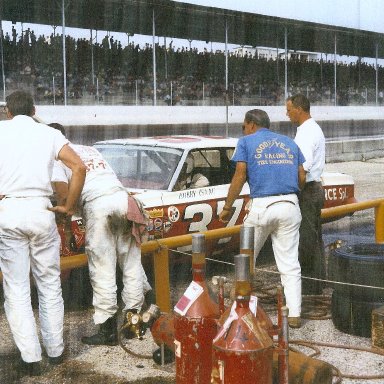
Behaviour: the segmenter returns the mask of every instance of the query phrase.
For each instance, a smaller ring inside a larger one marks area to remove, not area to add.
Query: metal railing
[[[155,281],[156,301],[162,311],[167,312],[171,311],[170,295],[169,272],[169,250],[175,248],[183,246],[190,245],[192,241],[192,235],[183,235],[154,241],[150,241],[142,244],[142,254],[152,253],[154,258]],[[343,216],[358,211],[375,208],[375,239],[376,243],[384,243],[384,198],[382,198],[335,207],[323,209],[320,217],[327,219]],[[211,240],[217,240],[223,237],[231,236],[240,232],[241,225],[231,227],[202,232],[206,237],[206,241]]]
[[[141,246],[141,250],[143,257],[153,256],[154,275],[155,281],[156,303],[164,313],[171,311],[170,290],[169,267],[169,251],[176,248],[192,244],[192,234],[178,236],[145,242]],[[376,243],[384,243],[384,198],[369,200],[330,208],[322,209],[321,217],[324,219],[329,219],[347,215],[347,214],[373,208],[375,209],[375,239]],[[239,234],[241,225],[218,229],[202,232],[205,236],[206,241],[217,240]],[[72,255],[74,256],[61,257],[61,270],[64,271],[70,269],[86,266],[88,262],[86,254]],[[0,282],[2,279],[2,275],[0,271]]]
[[[348,204],[340,206],[324,209],[322,209],[321,217],[324,219],[329,219],[347,215],[347,214],[372,208],[376,209],[375,210],[375,241],[380,244],[384,243],[384,198],[380,198],[378,199],[368,200],[366,201]]]

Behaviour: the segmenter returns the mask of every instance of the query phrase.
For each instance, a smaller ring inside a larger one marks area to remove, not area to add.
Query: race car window
[[[194,173],[200,173],[207,177],[209,181],[210,186],[220,185],[229,183],[231,179],[231,174],[229,168],[230,163],[229,159],[233,152],[232,148],[211,148],[207,149],[202,149],[192,152],[194,160]]]
[[[124,186],[128,188],[153,189],[156,190],[166,190],[175,171],[175,169],[180,160],[182,154],[181,150],[173,148],[145,146],[143,145],[106,145],[100,144],[95,146],[102,154],[105,159],[115,172],[117,176]]]

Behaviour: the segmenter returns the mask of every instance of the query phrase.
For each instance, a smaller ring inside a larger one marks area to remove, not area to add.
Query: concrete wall
[[[213,107],[195,106],[158,106],[154,107],[146,106],[37,106],[37,114],[47,122],[58,122],[64,125],[74,125],[78,126],[91,125],[122,125],[126,124],[133,125],[156,125],[169,124],[173,125],[184,124],[224,124],[227,120],[227,112],[224,106]],[[347,107],[335,107],[315,106],[311,108],[311,115],[318,121],[384,120],[384,107],[359,106]],[[229,106],[228,111],[228,124],[241,124],[246,111],[255,108],[264,109],[268,114],[272,122],[287,122],[285,106],[262,107],[252,106]]]
[[[356,161],[365,161],[373,158],[384,157],[384,137],[378,138],[351,139],[343,140],[327,140],[326,145],[326,162]]]

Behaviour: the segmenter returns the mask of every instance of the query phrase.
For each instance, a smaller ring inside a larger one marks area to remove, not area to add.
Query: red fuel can
[[[192,266],[193,280],[183,295],[175,306],[175,315],[174,319],[175,337],[176,379],[176,384],[210,384],[212,367],[212,341],[217,332],[217,320],[219,317],[219,307],[212,299],[209,294],[205,279],[205,255],[204,250],[205,240],[205,236],[201,234],[195,234],[192,240]]]
[[[220,320],[221,327],[213,342],[213,366],[211,383],[218,384],[271,384],[273,379],[273,342],[267,330],[270,326],[269,322],[264,323],[257,318],[251,310],[249,304],[251,291],[251,287],[249,281],[249,255],[237,255],[235,258],[236,280],[236,300],[231,309],[230,313],[226,312]]]

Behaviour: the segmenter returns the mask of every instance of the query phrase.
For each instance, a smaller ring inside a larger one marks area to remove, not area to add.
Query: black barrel
[[[384,304],[384,244],[366,243],[359,243],[361,244],[348,245],[332,250],[329,258],[328,267],[328,275],[330,280],[367,286],[378,287],[376,288],[369,288],[335,284],[333,285],[334,291],[332,297],[332,317],[335,327],[339,330],[346,333],[366,337],[371,337],[371,316],[372,310],[381,306]]]

